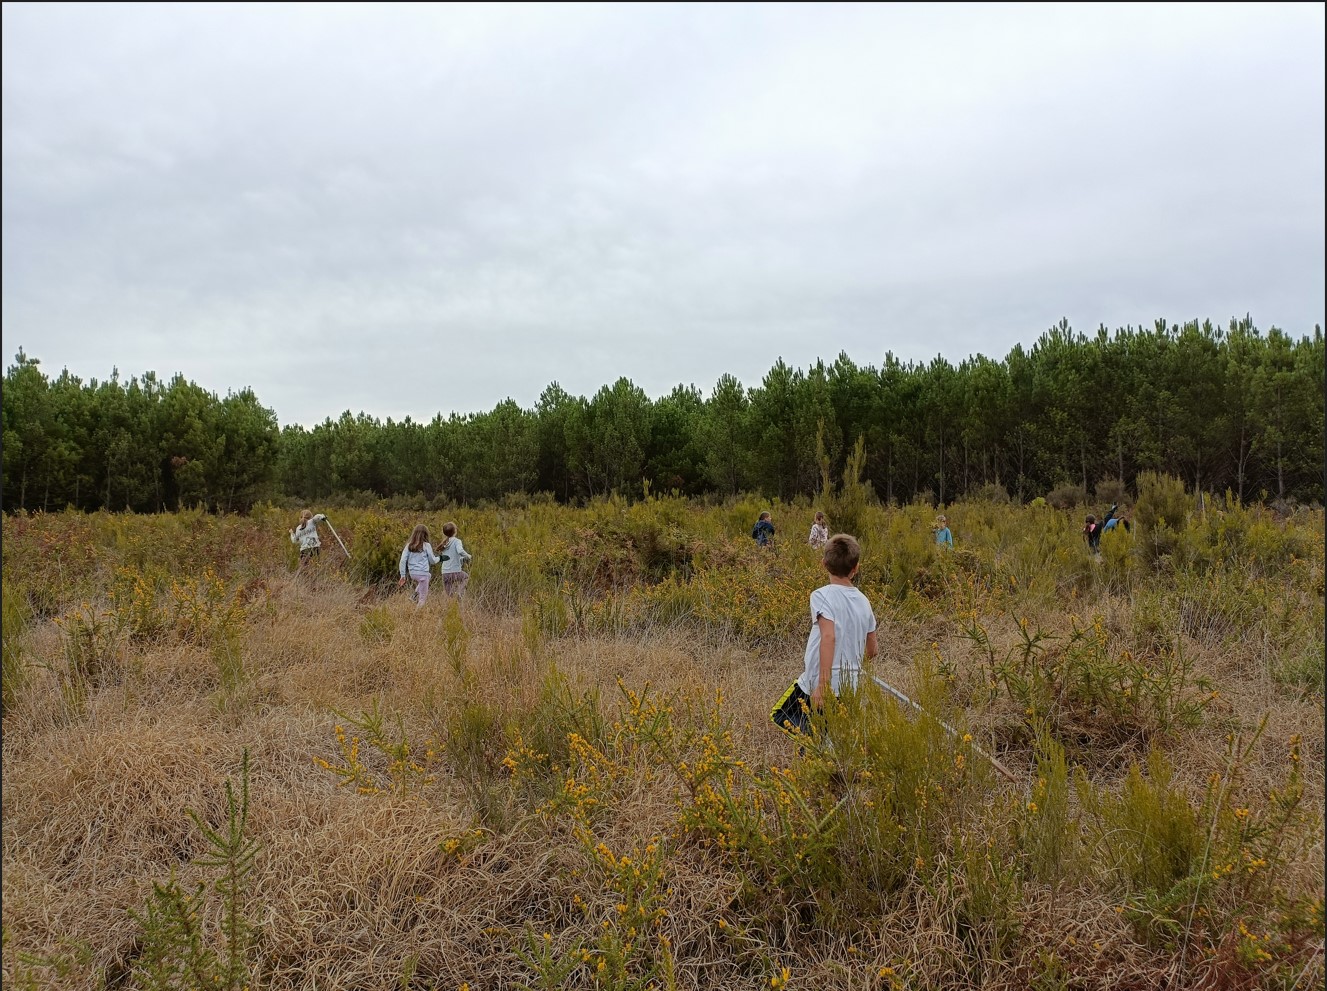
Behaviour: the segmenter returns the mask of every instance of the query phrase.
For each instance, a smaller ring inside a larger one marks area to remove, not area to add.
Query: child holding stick
[[[299,522],[296,527],[290,529],[290,540],[299,545],[299,570],[302,571],[311,560],[320,554],[320,541],[316,524],[326,519],[324,514],[312,514],[310,510],[306,509],[300,513]]]

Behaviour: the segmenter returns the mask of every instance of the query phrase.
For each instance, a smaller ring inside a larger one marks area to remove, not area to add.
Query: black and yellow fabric
[[[791,734],[809,735],[811,731],[811,701],[809,695],[801,687],[795,679],[787,690],[780,698],[771,711],[771,721],[779,728]]]

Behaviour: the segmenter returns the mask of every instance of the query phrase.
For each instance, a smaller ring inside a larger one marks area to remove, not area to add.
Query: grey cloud
[[[654,396],[691,381],[707,392],[723,371],[754,385],[779,355],[799,365],[846,350],[856,361],[1004,353],[1066,315],[1080,328],[1245,313],[1301,334],[1323,319],[1323,13],[1310,5],[1140,8],[913,5],[374,6],[4,6],[4,321],[6,342],[85,375],[176,369],[218,392],[250,384],[284,421],[314,422],[348,407],[396,417],[488,409],[508,395],[529,406],[551,380],[584,395],[626,374]],[[425,409],[405,406],[402,374],[462,367],[458,390]]]

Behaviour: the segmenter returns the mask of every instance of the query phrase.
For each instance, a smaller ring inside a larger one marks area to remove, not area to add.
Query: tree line
[[[747,387],[725,373],[707,394],[685,384],[655,400],[625,377],[585,398],[550,383],[532,410],[507,399],[485,413],[400,421],[347,412],[310,428],[279,423],[248,388],[220,398],[177,375],[165,384],[153,374],[85,383],[65,371],[52,380],[22,351],[5,375],[3,397],[3,495],[7,509],[155,510],[202,504],[213,511],[242,511],[261,498],[406,497],[467,503],[541,491],[568,503],[612,492],[675,491],[692,496],[758,491],[785,499],[817,492],[825,476],[838,477],[859,436],[866,443],[862,477],[884,501],[948,501],[980,491],[1025,500],[1065,486],[1088,495],[1105,480],[1131,489],[1139,471],[1162,471],[1181,477],[1192,490],[1231,491],[1242,500],[1270,497],[1322,502],[1324,495],[1324,340],[1321,327],[1298,339],[1274,328],[1263,334],[1246,318],[1223,328],[1206,321],[1080,334],[1062,320],[1028,349],[1017,345],[1003,358],[902,362],[888,352],[880,366],[858,366],[846,355],[799,370],[779,359],[756,387]]]

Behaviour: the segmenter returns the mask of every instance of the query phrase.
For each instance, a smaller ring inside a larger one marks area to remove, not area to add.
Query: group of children
[[[429,540],[429,533],[425,524],[416,525],[400,557],[398,587],[404,585],[408,577],[415,582],[412,597],[421,608],[427,600],[433,565],[440,563],[444,594],[461,597],[470,575],[461,566],[472,558],[456,535],[458,529],[453,521],[443,525],[444,541],[438,549],[441,553],[436,554]]]
[[[1090,550],[1095,554],[1100,554],[1100,543],[1103,533],[1122,527],[1126,532],[1130,532],[1131,526],[1128,514],[1116,515],[1118,506],[1113,504],[1105,515],[1099,521],[1094,514],[1087,514],[1082,534]]]
[[[1118,506],[1113,504],[1109,511],[1099,520],[1092,514],[1087,515],[1082,533],[1092,553],[1099,553],[1102,534],[1119,527],[1127,532],[1131,530],[1131,523],[1127,514],[1116,515]],[[776,532],[770,511],[761,513],[750,534],[758,545],[764,547],[771,546]],[[817,549],[825,547],[830,536],[824,512],[816,512],[808,539],[809,545]],[[954,545],[953,536],[948,524],[946,515],[937,515],[932,527],[937,547],[952,550]]]
[[[829,577],[827,584],[810,593],[810,628],[803,658],[803,670],[770,711],[774,725],[793,734],[811,734],[813,716],[823,712],[826,686],[834,697],[846,689],[856,690],[865,662],[877,656],[876,621],[868,598],[852,584],[860,565],[860,546],[854,536],[843,534],[829,536],[824,514],[817,512],[808,541],[813,546],[823,548],[822,565]],[[1129,531],[1128,516],[1116,516],[1117,506],[1113,506],[1101,521],[1089,515],[1083,532],[1091,549],[1096,552],[1103,532],[1120,526]],[[939,515],[933,526],[938,547],[953,548],[953,540],[945,515]],[[752,535],[763,545],[774,532],[771,515],[763,512],[756,528],[767,527],[764,541],[756,529]]]
[[[751,535],[758,545],[763,547],[771,546],[776,532],[772,520],[772,514],[768,511],[764,511],[760,515],[752,530]],[[823,549],[829,538],[829,533],[826,518],[824,512],[816,512],[808,539],[809,545],[817,549]]]
[[[808,538],[808,544],[815,549],[824,549],[830,538],[825,512],[816,511]],[[750,534],[759,546],[770,546],[776,531],[772,521],[772,514],[768,511],[764,511],[760,515]],[[945,515],[939,515],[933,527],[937,545],[953,549],[953,540]]]
[[[472,558],[457,535],[457,526],[453,521],[443,525],[444,541],[436,551],[431,544],[428,528],[422,524],[416,525],[399,559],[399,587],[403,586],[409,577],[415,584],[410,594],[418,606],[423,606],[427,599],[434,565],[440,564],[444,593],[461,598],[470,576],[464,567]],[[327,520],[325,514],[314,514],[307,510],[302,511],[297,526],[290,529],[290,541],[298,545],[300,554],[299,569],[303,570],[320,552],[321,544],[316,524]]]
[[[790,732],[808,734],[812,729],[812,715],[824,711],[826,687],[832,696],[857,688],[865,661],[877,656],[876,619],[868,598],[852,583],[860,568],[860,544],[849,534],[830,535],[824,512],[815,513],[807,543],[822,551],[821,565],[828,574],[828,583],[814,590],[809,598],[810,628],[804,652],[802,672],[770,711],[773,724]],[[472,559],[457,535],[456,523],[448,522],[443,527],[444,541],[435,553],[426,525],[416,525],[400,556],[398,588],[409,578],[415,582],[412,597],[420,607],[427,601],[433,566],[441,564],[444,594],[462,596],[469,575],[462,567]],[[291,542],[299,544],[301,569],[320,552],[317,524],[326,520],[326,516],[305,510],[290,534]],[[1083,532],[1090,548],[1098,550],[1101,533],[1121,523],[1128,530],[1128,519],[1115,516],[1116,505],[1099,521],[1089,514]],[[751,534],[759,545],[768,547],[775,533],[771,512],[762,512]],[[937,545],[951,549],[954,542],[945,516],[939,515],[933,526]]]

